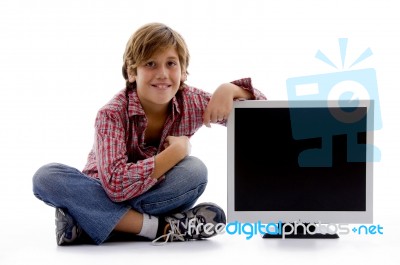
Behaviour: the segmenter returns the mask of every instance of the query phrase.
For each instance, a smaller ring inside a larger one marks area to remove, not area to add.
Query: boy
[[[124,55],[123,74],[126,81],[126,88],[121,91],[98,112],[95,123],[95,140],[86,165],[82,171],[57,163],[52,163],[39,168],[33,178],[33,190],[36,197],[48,204],[56,208],[56,239],[59,246],[78,242],[84,232],[97,244],[103,243],[115,232],[128,233],[152,240],[181,241],[206,238],[216,235],[218,224],[226,224],[225,214],[221,207],[212,203],[202,203],[194,207],[195,202],[203,192],[207,183],[207,167],[198,159],[190,155],[190,138],[203,124],[209,127],[211,123],[225,123],[231,109],[233,100],[238,98],[255,99],[265,99],[263,94],[251,86],[250,79],[244,79],[221,85],[213,94],[188,86],[184,83],[188,73],[189,53],[183,38],[175,31],[161,23],[150,23],[137,30],[128,41]]]

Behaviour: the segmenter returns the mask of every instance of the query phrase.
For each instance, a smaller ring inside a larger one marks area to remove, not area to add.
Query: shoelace
[[[182,233],[179,226],[181,222],[181,221],[174,218],[167,217],[166,220],[169,224],[170,225],[170,229],[168,233],[160,236],[152,241],[152,244],[157,246],[166,244],[169,241],[185,241],[189,238],[187,237],[188,233],[188,229],[185,233]],[[193,235],[193,233],[197,234],[202,232],[203,231],[198,231],[196,230],[197,224],[202,223],[202,218],[198,218],[197,216],[192,217],[194,218],[188,219],[187,218],[187,222],[185,225],[187,226],[189,222],[194,222],[195,225],[191,228],[193,228],[189,235]],[[164,238],[164,241],[160,242],[157,242],[162,239]]]

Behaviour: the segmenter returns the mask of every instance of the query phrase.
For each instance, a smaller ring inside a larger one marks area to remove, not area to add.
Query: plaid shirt
[[[178,91],[172,101],[170,114],[166,121],[158,147],[146,145],[144,132],[147,127],[147,120],[135,89],[123,89],[109,102],[99,110],[95,122],[95,139],[93,147],[88,156],[88,160],[82,172],[88,176],[99,180],[111,200],[119,202],[131,199],[147,191],[165,176],[158,179],[150,178],[155,166],[155,155],[163,150],[163,144],[167,136],[192,136],[203,124],[203,114],[212,94],[196,88],[188,86]],[[251,79],[247,78],[231,82],[251,92],[255,99],[265,99],[265,96],[251,85]]]

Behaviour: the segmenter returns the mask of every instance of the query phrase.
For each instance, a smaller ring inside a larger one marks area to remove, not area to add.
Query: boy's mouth
[[[171,87],[171,86],[170,84],[166,84],[162,83],[163,84],[152,84],[152,87],[154,87],[158,89],[167,89]]]

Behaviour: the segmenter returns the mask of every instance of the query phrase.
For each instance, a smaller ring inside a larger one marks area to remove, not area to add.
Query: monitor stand
[[[289,239],[335,239],[339,238],[338,234],[331,231],[315,232],[316,228],[316,224],[304,223],[280,223],[276,225],[278,226],[279,231],[272,233],[267,233],[263,235],[263,238],[268,239],[272,238]],[[284,230],[286,232],[283,232],[283,228]]]

